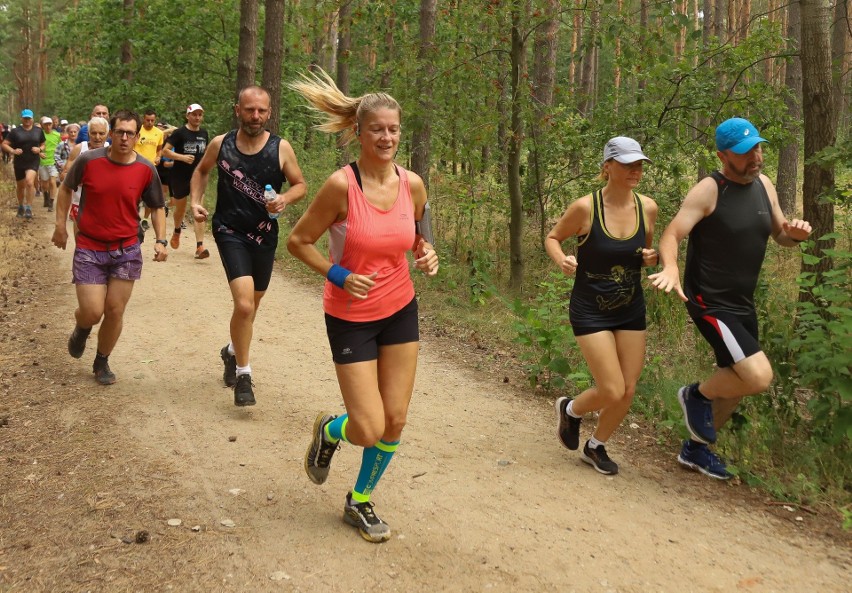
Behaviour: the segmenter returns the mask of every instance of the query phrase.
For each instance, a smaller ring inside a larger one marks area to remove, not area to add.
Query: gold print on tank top
[[[611,268],[609,275],[603,274],[596,274],[586,273],[587,277],[591,279],[612,281],[618,287],[609,295],[597,295],[596,300],[600,311],[611,311],[629,305],[632,301],[635,294],[637,277],[641,277],[641,272],[634,270],[625,270],[624,266],[617,265]]]

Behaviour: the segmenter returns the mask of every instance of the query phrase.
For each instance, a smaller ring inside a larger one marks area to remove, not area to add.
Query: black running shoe
[[[68,339],[68,351],[71,356],[75,358],[81,358],[85,351],[86,343],[91,331],[91,328],[85,329],[79,327],[75,327]]]
[[[581,459],[585,462],[591,465],[599,472],[606,475],[614,475],[618,473],[618,465],[609,458],[603,445],[599,445],[596,449],[590,449],[588,440],[584,446]]]
[[[389,526],[376,516],[374,511],[372,502],[357,503],[352,500],[351,492],[347,494],[343,517],[344,521],[348,524],[358,528],[360,534],[366,540],[375,543],[379,543],[387,541],[391,536],[391,531]]]
[[[234,388],[234,404],[237,406],[252,406],[256,404],[252,386],[251,374],[242,374],[236,378],[236,382]]]
[[[579,446],[579,430],[582,418],[577,418],[570,416],[567,412],[567,406],[571,400],[566,397],[561,397],[556,400],[555,405],[557,416],[557,435],[561,443],[570,450],[577,450]]]
[[[116,375],[111,371],[107,360],[100,362],[96,360],[93,366],[93,372],[95,375],[96,381],[101,385],[110,385],[116,383]]]
[[[313,428],[313,437],[305,456],[304,466],[307,474],[311,481],[316,484],[323,484],[327,479],[329,472],[331,459],[339,447],[339,443],[330,443],[326,440],[324,428],[330,422],[337,416],[320,413],[316,418]]]
[[[226,344],[220,352],[220,355],[224,364],[224,368],[223,379],[226,386],[230,387],[234,387],[237,381],[236,372],[236,359],[234,355],[228,353],[228,347]]]

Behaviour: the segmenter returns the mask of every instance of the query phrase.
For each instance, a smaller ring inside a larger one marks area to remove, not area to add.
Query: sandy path
[[[611,451],[622,467],[617,478],[602,477],[557,443],[551,402],[489,379],[459,365],[438,343],[424,340],[410,418],[397,456],[373,498],[378,512],[393,528],[393,538],[384,545],[368,544],[340,520],[343,498],[354,479],[361,453],[346,445],[336,456],[328,483],[315,487],[303,473],[302,459],[316,413],[342,410],[322,322],[319,280],[307,288],[276,273],[260,311],[251,355],[258,405],[247,410],[233,407],[231,391],[223,387],[218,351],[226,341],[231,302],[214,244],[211,260],[195,261],[188,245],[170,255],[167,264],[147,263],[130,303],[123,334],[110,362],[120,381],[107,389],[92,385],[89,351],[81,361],[65,358],[67,388],[88,393],[115,413],[110,427],[112,479],[128,476],[126,485],[101,483],[88,490],[128,489],[138,502],[101,515],[98,564],[115,577],[100,575],[93,590],[163,590],[186,591],[309,591],[716,592],[738,591],[839,593],[849,591],[850,550],[803,533],[730,495],[735,487],[678,470],[671,459],[662,464],[629,451],[630,438],[640,438],[639,430],[625,428]],[[131,529],[138,523],[154,533],[142,557],[121,552],[137,546],[108,542],[120,528]],[[55,328],[69,327],[74,303],[71,285],[59,285]],[[59,278],[67,278],[71,254],[50,250]],[[65,411],[67,428],[86,424],[70,404]],[[79,590],[72,570],[64,587],[7,590]],[[31,569],[43,585],[51,574],[47,564]],[[63,348],[67,330],[54,329],[53,339]],[[7,552],[0,564],[14,564],[15,552]],[[171,517],[183,520],[179,528],[164,525]],[[221,526],[223,519],[233,520],[235,528]]]

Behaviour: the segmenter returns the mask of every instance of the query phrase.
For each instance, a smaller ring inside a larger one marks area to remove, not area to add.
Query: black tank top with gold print
[[[591,227],[588,234],[580,238],[577,253],[578,266],[569,306],[570,321],[573,326],[587,328],[613,328],[645,317],[645,303],[641,283],[642,250],[646,244],[646,226],[641,200],[637,194],[633,193],[636,212],[636,226],[628,237],[615,237],[606,230],[601,190],[592,195]]]

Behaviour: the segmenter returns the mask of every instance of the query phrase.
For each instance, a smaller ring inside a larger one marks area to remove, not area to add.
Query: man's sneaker
[[[242,374],[237,377],[234,389],[234,404],[237,406],[252,406],[256,404],[252,386],[251,375],[249,374]]]
[[[733,475],[727,471],[726,466],[723,461],[709,449],[706,444],[684,441],[682,449],[677,459],[680,464],[685,467],[701,473],[712,478],[722,480],[729,480]]]
[[[375,543],[379,543],[387,541],[391,535],[390,527],[375,515],[372,502],[357,503],[352,500],[351,492],[347,494],[343,518],[347,524],[357,527],[362,537],[368,541]]]
[[[85,352],[86,342],[91,331],[91,327],[87,330],[78,327],[75,327],[68,339],[68,351],[71,356],[80,359]]]
[[[311,443],[306,452],[304,464],[305,470],[311,481],[316,484],[323,484],[328,477],[331,459],[339,447],[339,443],[329,443],[325,438],[324,429],[327,424],[336,418],[336,416],[321,413],[317,416],[313,427]]]
[[[142,219],[140,223],[143,232],[147,232],[149,229],[149,223],[146,219]]]
[[[716,442],[716,432],[713,421],[712,401],[693,396],[693,386],[683,386],[678,391],[677,397],[683,412],[686,426],[692,439],[700,443],[711,444]]]
[[[180,233],[173,233],[173,234],[170,240],[170,245],[172,249],[178,249],[180,244]]]
[[[110,385],[116,383],[116,375],[110,370],[108,362],[98,363],[97,360],[93,366],[93,370],[97,382],[101,385]]]
[[[24,208],[24,214],[23,214],[25,219],[32,219],[33,216],[31,208],[28,204]]]
[[[208,250],[202,246],[197,246],[195,253],[195,259],[204,259],[209,258],[210,254]]]
[[[224,368],[223,379],[226,386],[230,387],[234,387],[237,381],[236,372],[236,360],[235,355],[229,354],[227,345],[220,350],[220,355],[224,364]]]
[[[47,211],[49,212],[53,212],[54,200],[54,198],[50,198],[48,201],[47,207]]]
[[[47,208],[50,206],[50,200],[49,196],[45,193],[44,195],[43,193],[43,205],[46,209]]]
[[[618,465],[609,458],[603,444],[594,449],[590,448],[588,440],[584,446],[581,459],[585,462],[591,465],[599,472],[606,475],[614,475],[618,473]]]
[[[182,230],[186,230],[187,229],[187,225],[186,220],[183,220],[180,226]]]
[[[16,217],[18,218],[22,218],[24,215],[24,207],[23,205],[19,205],[17,208],[17,212]]]
[[[579,430],[582,419],[570,416],[567,412],[567,406],[571,400],[566,397],[561,397],[556,400],[555,405],[557,416],[557,435],[561,443],[570,450],[577,450],[579,446]]]

